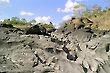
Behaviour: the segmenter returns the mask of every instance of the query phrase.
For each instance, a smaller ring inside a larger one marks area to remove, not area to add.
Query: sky
[[[27,18],[25,19],[30,20],[35,19],[38,23],[40,22],[45,23],[49,23],[50,21],[54,23],[53,24],[57,27],[60,25],[58,24],[62,22],[62,21],[70,19],[71,16],[74,15],[74,9],[75,11],[74,6],[75,6],[82,3],[86,5],[88,7],[92,6],[93,4],[97,4],[103,8],[104,8],[110,5],[110,4],[109,0],[107,3],[107,0],[0,0],[0,20],[1,20],[13,17],[14,16],[22,18]]]

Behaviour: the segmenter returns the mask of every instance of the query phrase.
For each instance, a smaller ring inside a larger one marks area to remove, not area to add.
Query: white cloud
[[[60,12],[62,9],[61,8],[57,8],[57,12]]]
[[[20,14],[22,16],[33,16],[34,14],[35,13],[25,11],[21,11]]]
[[[57,8],[57,12],[58,12],[71,13],[78,10],[84,9],[84,7],[76,8],[74,7],[81,4],[77,2],[84,1],[86,0],[77,0],[71,1],[73,0],[67,0],[67,3],[66,1],[64,9],[60,8]]]
[[[51,17],[49,16],[41,16],[43,17],[39,16],[35,18],[37,24],[38,23],[50,23]]]
[[[0,22],[3,22],[5,20],[1,19],[0,18]]]
[[[65,8],[63,9],[59,8],[58,7],[57,12],[64,12],[68,13],[69,12],[73,12],[75,6],[79,5],[80,4],[75,1],[73,2],[72,0],[68,0],[65,5]]]
[[[63,17],[62,20],[65,21],[70,20],[73,15],[67,15]]]
[[[83,1],[87,1],[85,0],[74,0],[77,1],[81,1],[79,2]]]
[[[10,0],[0,0],[0,3],[10,3]]]

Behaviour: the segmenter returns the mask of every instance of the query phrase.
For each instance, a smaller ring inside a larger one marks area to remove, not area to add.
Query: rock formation
[[[55,30],[51,29],[53,30],[50,32],[48,32],[44,29],[46,28],[39,28],[37,25],[30,28],[26,30],[22,30],[15,28],[8,28],[13,26],[11,26],[6,25],[5,27],[1,25],[0,28],[0,73],[109,73],[110,71],[110,31],[106,30],[108,31],[95,30],[90,28],[85,28],[85,25],[83,28],[73,29],[69,29],[69,27],[67,27]],[[81,24],[83,25],[87,24],[86,22],[84,23]],[[45,35],[48,34],[50,35]]]

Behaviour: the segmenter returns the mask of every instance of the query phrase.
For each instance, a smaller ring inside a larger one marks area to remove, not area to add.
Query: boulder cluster
[[[21,29],[13,27],[13,25],[9,24],[0,24],[0,73],[110,73],[110,31],[108,30],[100,30],[92,29],[91,27],[93,22],[83,18],[79,20],[82,22],[77,24],[76,26],[75,19],[74,17],[69,24],[68,23],[67,27],[57,29],[51,28],[53,29],[48,29],[41,27],[40,27],[37,25],[31,27],[27,29]]]

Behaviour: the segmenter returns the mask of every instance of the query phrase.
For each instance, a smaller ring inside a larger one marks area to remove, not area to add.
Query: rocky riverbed
[[[42,28],[42,29],[37,26],[34,26],[26,30],[15,28],[13,26],[9,25],[5,24],[7,25],[0,25],[0,73],[110,73],[110,32],[108,29],[107,31],[101,30],[94,30],[90,28],[82,28],[73,30],[72,28],[70,29],[66,28],[56,29],[51,29],[49,32],[45,30],[47,29]]]

